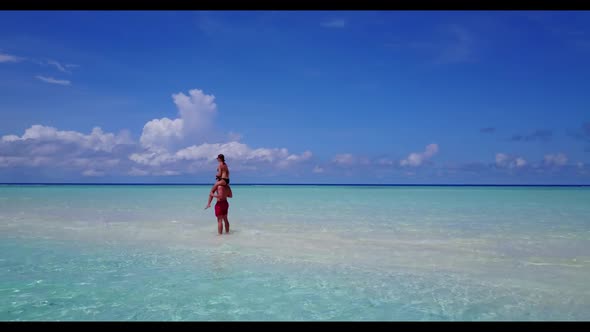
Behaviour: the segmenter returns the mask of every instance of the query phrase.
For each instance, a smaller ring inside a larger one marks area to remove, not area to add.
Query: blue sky
[[[0,182],[211,182],[216,168],[214,157],[225,152],[234,183],[399,183],[590,184],[590,12],[544,11],[441,11],[254,11],[34,12],[2,11],[0,15]]]

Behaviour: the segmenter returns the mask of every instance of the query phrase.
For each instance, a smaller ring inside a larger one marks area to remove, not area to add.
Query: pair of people
[[[227,199],[233,197],[233,194],[229,185],[229,170],[225,162],[225,158],[223,154],[219,154],[217,157],[217,161],[219,162],[219,166],[217,170],[216,178],[217,182],[213,186],[209,195],[208,202],[205,208],[206,209],[210,208],[212,200],[215,196],[217,200],[215,207],[215,216],[217,217],[218,225],[218,232],[221,236],[223,229],[223,223],[227,234],[229,230],[228,212],[229,206]]]

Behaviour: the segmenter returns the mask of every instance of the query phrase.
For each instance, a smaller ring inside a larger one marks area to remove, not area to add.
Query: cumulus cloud
[[[495,157],[496,166],[500,168],[507,168],[511,169],[516,168],[521,168],[527,165],[527,161],[523,158],[519,156],[511,156],[507,154],[501,153],[497,153]]]
[[[116,135],[112,133],[106,133],[99,127],[94,127],[90,134],[86,135],[75,131],[60,131],[53,127],[40,125],[34,125],[25,130],[24,134],[20,137],[15,135],[7,135],[2,137],[2,142],[11,142],[24,141],[39,144],[45,144],[48,142],[60,143],[58,142],[75,144],[85,149],[97,151],[105,151],[110,152],[118,144],[127,144],[131,143],[125,134]]]
[[[424,162],[429,159],[437,153],[439,149],[438,145],[433,143],[426,146],[425,151],[421,153],[411,153],[407,158],[400,161],[400,166],[410,166],[415,167],[419,166]]]
[[[295,163],[304,161],[309,160],[312,156],[313,155],[310,151],[306,151],[299,155],[295,154],[291,154],[287,156],[284,160],[279,161],[279,166],[288,166],[292,163]]]
[[[188,95],[183,94],[182,92],[172,95],[174,102],[178,108],[180,117],[183,119],[188,130],[195,130],[207,128],[211,125],[212,116],[217,112],[217,106],[215,102],[215,96],[205,94],[201,89],[190,89]]]
[[[122,147],[133,144],[127,133],[123,132],[119,134],[105,133],[100,127],[96,127],[88,134],[72,131],[62,131],[52,127],[40,125],[34,125],[24,131],[23,136],[11,135],[2,136],[0,143],[0,154],[2,158],[0,166],[5,167],[55,167],[84,169],[88,171],[85,175],[94,174],[119,165],[121,159],[128,149]]]
[[[194,145],[181,149],[174,153],[161,151],[157,152],[151,151],[139,153],[133,153],[129,159],[138,164],[153,167],[157,167],[175,165],[186,163],[193,166],[198,166],[207,167],[215,162],[217,154],[222,153],[226,156],[226,162],[231,163],[233,167],[240,167],[255,164],[266,164],[267,166],[288,167],[309,160],[312,156],[311,151],[306,151],[301,154],[292,154],[285,148],[260,148],[254,149],[242,143],[236,142],[230,142],[226,143],[204,143],[200,145]]]
[[[184,120],[180,119],[171,120],[166,118],[152,120],[146,123],[144,126],[140,141],[143,147],[153,151],[163,151],[167,150],[171,143],[183,137]]]
[[[565,166],[568,160],[567,156],[563,153],[558,153],[556,154],[548,154],[544,156],[544,164],[548,166]]]
[[[6,135],[2,137],[2,142],[12,142],[20,140],[20,137],[15,135]]]
[[[217,111],[217,106],[215,102],[215,96],[205,94],[202,90],[196,89],[191,89],[187,96],[181,92],[172,95],[173,101],[177,108],[179,117],[172,120],[168,118],[154,119],[145,124],[140,139],[142,146],[152,151],[164,151],[183,143],[183,141],[194,141],[198,138],[202,138],[209,134],[211,129],[213,118]]]
[[[241,162],[259,162],[291,164],[309,160],[313,154],[309,151],[306,151],[299,155],[295,154],[290,154],[286,148],[261,148],[253,149],[242,143],[236,142],[230,142],[226,143],[222,143],[195,145],[178,151],[174,156],[180,160],[208,160],[213,161],[218,153],[223,153],[226,157],[226,161],[231,160]]]
[[[22,135],[5,135],[0,138],[0,167],[42,166],[62,168],[73,171],[78,170],[83,176],[98,176],[116,174],[135,176],[167,176],[197,173],[206,170],[214,169],[215,157],[220,153],[224,153],[233,170],[252,170],[260,168],[282,170],[293,166],[310,162],[314,156],[310,150],[297,153],[290,152],[287,148],[252,147],[237,141],[240,137],[233,133],[228,134],[236,140],[218,143],[203,142],[193,139],[197,135],[212,128],[214,116],[217,111],[214,96],[205,94],[202,90],[194,89],[187,94],[179,93],[171,95],[178,112],[178,117],[171,119],[166,117],[145,122],[139,142],[134,141],[126,130],[116,134],[103,131],[100,127],[96,127],[88,134],[75,131],[59,130],[51,126],[34,125],[24,131]]]
[[[496,165],[502,167],[506,165],[509,159],[509,156],[505,154],[501,153],[497,153],[495,158],[496,162]]]
[[[149,166],[159,166],[167,164],[171,164],[177,161],[174,155],[169,154],[171,153],[163,152],[158,153],[156,152],[145,152],[143,153],[134,153],[129,156],[129,159],[133,161],[138,164]]]

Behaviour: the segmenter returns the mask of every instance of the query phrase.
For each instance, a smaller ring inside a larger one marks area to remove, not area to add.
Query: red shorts
[[[216,204],[215,205],[215,216],[219,217],[220,216],[227,215],[228,213],[229,204],[227,200],[218,200]]]

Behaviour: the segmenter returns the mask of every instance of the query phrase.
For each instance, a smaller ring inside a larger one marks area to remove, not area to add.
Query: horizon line
[[[468,186],[493,187],[590,187],[590,184],[484,184],[401,184],[395,184],[397,183],[385,184],[355,183],[234,183],[235,186],[246,186],[250,185],[275,186],[279,185],[288,186],[379,186],[383,187],[392,186],[438,186],[442,187],[457,186],[470,187]],[[151,183],[147,182],[143,183],[127,183],[123,182],[103,183],[79,182],[0,182],[0,185],[168,185],[189,186],[193,185],[197,186],[204,185],[212,185],[212,183]]]

